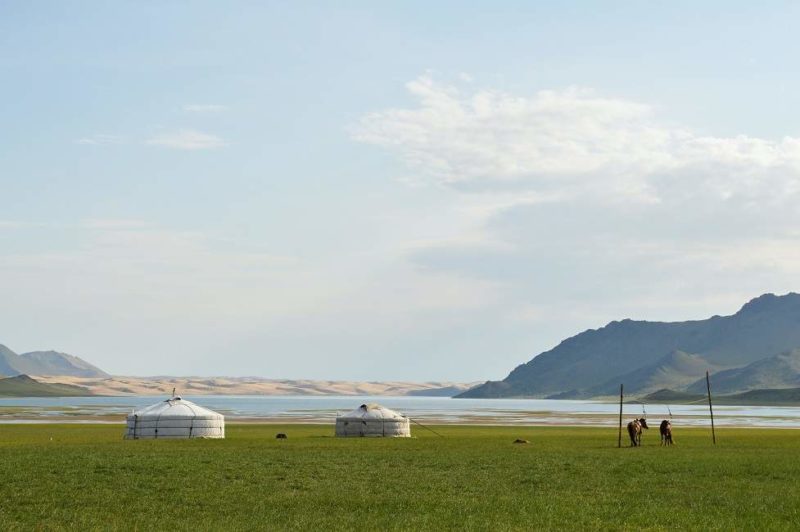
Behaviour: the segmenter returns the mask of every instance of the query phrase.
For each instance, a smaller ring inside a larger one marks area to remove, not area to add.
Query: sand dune
[[[423,382],[425,383],[399,381],[381,382],[297,380],[279,380],[250,377],[171,377],[167,376],[145,377],[130,377],[120,376],[104,378],[61,376],[33,376],[39,382],[71,384],[86,387],[95,395],[162,395],[171,393],[174,387],[179,394],[192,395],[214,394],[235,395],[372,395],[399,396],[413,394],[417,395],[423,391],[428,391],[434,396],[443,389],[454,388],[459,391],[465,390],[478,383],[457,383],[445,381]]]

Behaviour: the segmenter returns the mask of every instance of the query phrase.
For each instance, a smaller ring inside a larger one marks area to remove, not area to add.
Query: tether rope
[[[438,436],[441,437],[445,437],[432,429],[418,422],[412,418],[409,417],[408,419],[422,427],[432,432]]]

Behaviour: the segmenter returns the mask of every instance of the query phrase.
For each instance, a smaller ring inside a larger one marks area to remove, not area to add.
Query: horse
[[[641,446],[642,429],[647,429],[649,428],[644,417],[636,419],[628,423],[627,427],[629,435],[631,442],[631,446]]]
[[[661,445],[667,445],[665,446],[673,445],[671,421],[667,420],[663,420],[660,425]]]

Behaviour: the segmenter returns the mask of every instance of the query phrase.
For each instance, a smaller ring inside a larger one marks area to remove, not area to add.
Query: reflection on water
[[[348,412],[362,403],[376,402],[401,412],[420,422],[495,424],[505,425],[522,424],[617,425],[619,412],[619,404],[585,401],[521,399],[456,399],[437,397],[310,396],[208,396],[183,396],[234,419],[286,422],[332,422],[338,412]],[[84,420],[99,422],[122,422],[125,415],[134,409],[152,404],[165,398],[156,396],[129,396],[125,397],[14,398],[0,398],[0,422],[62,422]],[[715,423],[719,426],[800,427],[800,407],[715,406]],[[709,425],[707,405],[670,405],[674,422],[684,425]],[[666,405],[649,405],[644,408],[648,418],[661,419],[670,417]],[[631,404],[623,407],[624,420],[643,415],[643,406]]]

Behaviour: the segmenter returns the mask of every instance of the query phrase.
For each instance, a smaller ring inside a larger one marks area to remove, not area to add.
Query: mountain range
[[[370,383],[335,381],[294,381],[253,378],[219,378],[113,377],[79,357],[55,351],[40,351],[18,354],[0,344],[0,377],[32,375],[42,383],[78,385],[95,394],[161,393],[176,386],[195,393],[292,394],[452,395],[477,398],[516,397],[567,399],[603,398],[618,394],[620,384],[624,384],[626,395],[638,397],[665,391],[681,394],[701,394],[705,389],[705,372],[710,371],[713,391],[722,394],[739,394],[756,390],[786,390],[800,387],[800,294],[791,293],[781,296],[766,294],[751,300],[733,315],[684,322],[614,321],[599,329],[591,329],[565,340],[552,349],[517,367],[503,381],[489,381],[474,387],[459,383]]]
[[[468,389],[477,384],[446,381],[421,382],[391,381],[378,382],[272,379],[253,377],[176,377],[162,376],[140,377],[113,376],[78,357],[55,351],[40,351],[18,354],[0,343],[0,396],[15,395],[42,396],[67,395],[164,395],[176,387],[181,393],[200,394],[268,395],[354,395],[419,396],[452,396]]]
[[[680,322],[614,321],[599,329],[591,329],[563,341],[554,348],[517,367],[503,381],[488,381],[463,393],[457,397],[505,397],[584,398],[609,396],[619,392],[619,385],[624,384],[627,393],[644,395],[664,388],[688,392],[701,392],[705,385],[705,372],[710,371],[713,388],[721,393],[732,393],[764,388],[786,388],[800,386],[800,294],[791,293],[781,296],[766,294],[751,300],[732,316],[714,316],[708,319]]]
[[[78,357],[64,353],[53,351],[38,351],[18,354],[0,343],[0,376],[34,375],[49,376],[102,377],[109,377],[107,373]]]

